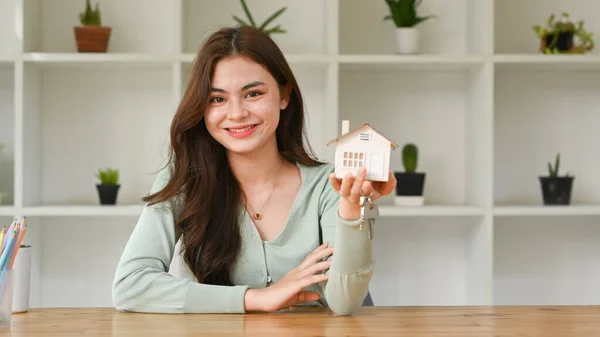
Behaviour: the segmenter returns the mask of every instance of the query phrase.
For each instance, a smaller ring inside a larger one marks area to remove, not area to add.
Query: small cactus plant
[[[101,205],[112,205],[116,204],[117,200],[118,192],[120,188],[119,181],[119,172],[117,169],[108,168],[104,169],[99,169],[95,176],[100,180],[100,183],[95,185],[98,192],[99,197]]]
[[[418,165],[418,148],[413,143],[409,143],[404,146],[402,151],[403,161],[404,168],[407,173],[414,173]]]
[[[85,11],[79,14],[79,19],[80,23],[84,26],[101,26],[101,15],[99,7],[99,3],[96,3],[93,9],[90,0],[86,0],[86,4]]]

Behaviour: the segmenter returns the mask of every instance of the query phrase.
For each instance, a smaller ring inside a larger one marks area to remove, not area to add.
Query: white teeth
[[[251,129],[254,126],[248,126],[248,127],[241,129],[231,129],[230,127],[229,131],[234,132],[243,132]]]

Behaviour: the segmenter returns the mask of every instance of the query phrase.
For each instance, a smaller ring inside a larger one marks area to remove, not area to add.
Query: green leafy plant
[[[577,53],[585,53],[592,50],[594,47],[593,33],[587,31],[584,27],[584,20],[580,20],[575,23],[569,20],[570,16],[568,12],[562,12],[562,20],[556,20],[556,16],[552,13],[546,21],[547,26],[535,25],[532,28],[536,35],[541,41],[540,50],[546,54]],[[567,38],[570,46],[567,50],[562,50],[557,46],[560,38]],[[574,38],[579,39],[578,44],[574,42]]]
[[[276,33],[284,33],[287,31],[283,29],[282,30],[281,25],[277,25],[271,28],[267,28],[268,25],[279,16],[288,8],[284,6],[272,14],[261,24],[257,25],[245,0],[240,0],[242,6],[249,22],[247,22],[235,15],[232,16],[235,21],[242,25],[246,26],[250,26],[256,28],[269,35]]]
[[[96,177],[100,180],[100,184],[105,185],[117,185],[119,181],[119,171],[115,169],[109,168],[105,169],[99,169],[97,173],[96,172]]]
[[[405,172],[410,173],[414,173],[418,165],[418,148],[413,143],[408,143],[403,147],[402,151],[403,163],[405,170]]]
[[[85,26],[101,26],[101,13],[99,7],[99,3],[96,3],[93,9],[90,0],[86,0],[85,11],[79,14],[79,19],[81,24]]]
[[[425,16],[423,17],[419,16],[417,12],[417,8],[422,4],[422,0],[385,0],[389,8],[390,14],[384,17],[384,20],[392,20],[397,28],[402,28],[409,27],[413,27],[435,16],[432,15]]]

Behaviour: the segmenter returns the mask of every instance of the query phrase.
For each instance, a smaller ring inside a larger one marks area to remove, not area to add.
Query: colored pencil
[[[7,237],[6,244],[0,256],[0,270],[6,270],[8,266],[8,261],[11,255],[12,255],[12,251],[14,248],[15,241],[18,235],[18,227],[16,227],[9,233],[8,233]]]
[[[27,227],[26,226],[25,221],[22,221],[18,230],[18,236],[10,257],[8,268],[10,270],[12,270],[16,256],[20,247],[26,232]]]
[[[5,238],[7,230],[6,226],[4,226],[1,233],[0,234],[0,247],[3,247],[4,245]]]
[[[10,226],[8,227],[7,231],[7,235],[13,230],[15,225],[16,225],[17,219],[15,218]],[[6,245],[7,241],[5,236],[4,242],[3,242],[1,251],[4,251],[4,249]]]

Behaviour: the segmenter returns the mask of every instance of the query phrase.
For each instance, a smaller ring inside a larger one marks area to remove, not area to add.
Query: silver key
[[[376,220],[379,216],[379,210],[378,205],[374,204],[368,197],[364,197],[363,204],[361,210],[361,217],[369,223],[369,239],[372,239],[373,235],[373,226]],[[362,222],[361,224],[360,230],[362,230]]]
[[[362,197],[361,198],[361,218],[362,220],[359,226],[359,231],[361,231],[362,233],[364,222],[365,218],[366,220],[366,215],[368,215],[368,210],[370,202],[370,200],[368,196],[364,196]]]

